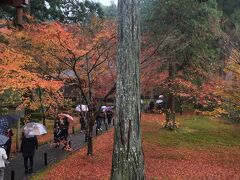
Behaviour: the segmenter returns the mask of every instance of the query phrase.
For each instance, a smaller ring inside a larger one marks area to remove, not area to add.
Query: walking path
[[[10,164],[7,165],[5,169],[5,175],[4,179],[7,180],[12,180],[14,179],[11,179],[11,171],[14,171],[15,176],[14,180],[25,180],[30,179],[30,176],[34,175],[34,173],[36,173],[46,168],[44,158],[44,153],[47,153],[47,159],[48,165],[50,165],[60,161],[61,160],[67,157],[67,156],[83,147],[86,143],[85,142],[85,137],[84,133],[77,133],[74,135],[70,135],[70,137],[68,138],[71,142],[71,146],[73,150],[72,152],[67,152],[61,149],[61,147],[59,148],[51,147],[49,143],[43,145],[39,147],[37,151],[35,152],[34,161],[34,172],[32,175],[25,175],[24,172],[23,158],[21,154],[18,154],[14,159],[10,160]],[[106,127],[104,123],[101,128],[104,130],[99,133],[100,136],[101,132],[102,132],[106,131]],[[95,125],[93,134],[96,135],[96,127]]]

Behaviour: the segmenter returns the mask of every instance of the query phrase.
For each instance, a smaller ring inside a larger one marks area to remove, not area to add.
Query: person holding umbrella
[[[79,122],[81,126],[81,131],[79,132],[82,132],[86,130],[86,125],[84,117],[85,116],[85,112],[83,112],[78,115],[80,115],[80,119]]]
[[[31,136],[31,132],[24,132],[24,136],[22,137],[21,150],[22,154],[24,158],[24,160],[25,174],[34,172],[33,171],[33,158],[35,153],[35,149],[38,149],[38,142],[37,138],[33,133]],[[30,168],[28,168],[28,159],[30,162]]]
[[[73,123],[71,122],[75,122],[74,121],[73,117],[68,114],[61,113],[60,115],[59,113],[59,117],[63,119],[64,130],[63,130],[65,138],[67,139],[68,135],[68,133],[70,122]]]
[[[106,116],[108,121],[108,125],[111,125],[112,121],[113,114],[112,109],[110,106],[106,108],[105,113],[106,111]]]
[[[96,129],[99,130],[103,130],[101,128],[101,124],[102,116],[100,111],[101,111],[100,109],[98,112],[97,110],[96,117],[96,125],[97,123]]]
[[[64,127],[65,133],[64,131],[65,135],[66,140],[67,139],[69,134],[69,124],[70,124],[67,117],[64,117],[63,120]]]
[[[10,153],[11,149],[12,139],[13,134],[12,129],[9,128],[13,126],[17,123],[16,122],[20,120],[20,117],[15,115],[1,115],[0,118],[0,134],[2,134],[9,138],[8,139],[6,143],[5,142],[5,147],[8,159],[10,158]]]
[[[31,122],[32,123],[27,123],[23,128],[23,134],[21,146],[21,151],[24,158],[24,160],[25,174],[34,172],[33,171],[33,158],[35,153],[35,149],[38,149],[38,141],[36,136],[39,135],[46,134],[47,132],[45,126],[39,123],[35,123]],[[30,162],[30,168],[28,168],[28,159]]]

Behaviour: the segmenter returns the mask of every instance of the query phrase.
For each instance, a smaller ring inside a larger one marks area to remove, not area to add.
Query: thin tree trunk
[[[95,110],[94,106],[92,102],[92,92],[91,79],[91,75],[89,71],[89,60],[87,55],[86,57],[87,74],[88,88],[88,94],[89,110],[88,127],[88,134],[87,132],[88,138],[87,137],[88,141],[88,146],[87,155],[93,155],[93,144],[92,140],[93,136],[93,128],[95,120]]]
[[[139,180],[144,179],[144,160],[142,150],[140,120],[140,83],[139,79],[140,63],[140,59],[139,55],[140,51],[139,34],[140,36],[139,19],[139,0],[119,0],[118,7],[119,26],[118,29],[118,62],[117,66],[118,72],[117,83],[116,116],[114,136],[114,143],[112,163],[112,169],[111,180]]]
[[[89,124],[88,129],[89,127],[88,132],[88,144],[87,155],[93,155],[93,144],[92,140],[93,134],[93,119],[92,115],[89,116],[91,116],[89,120]]]
[[[40,109],[41,107],[41,116],[43,125],[46,125],[46,117],[44,108],[43,104],[42,93],[42,91],[40,87],[38,88],[39,92],[39,98],[41,106]]]
[[[88,90],[88,101],[91,102],[92,102],[92,93],[91,78],[91,72],[89,70],[89,60],[87,54],[85,58],[86,60],[86,66],[87,76]]]
[[[170,59],[169,64],[169,89],[168,104],[167,113],[168,113],[166,117],[166,123],[165,127],[167,127],[171,129],[172,129],[176,128],[175,113],[175,103],[174,86],[175,70],[175,65]]]

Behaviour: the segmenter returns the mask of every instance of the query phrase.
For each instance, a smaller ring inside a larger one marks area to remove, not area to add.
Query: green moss
[[[159,124],[155,123],[144,123],[144,126],[159,126],[159,131],[145,131],[143,134],[143,138],[148,142],[153,143],[157,143],[161,145],[168,146],[173,146],[194,147],[198,147],[221,146],[240,146],[240,136],[239,129],[236,128],[234,124],[227,123],[223,121],[211,120],[210,118],[203,116],[193,116],[189,117],[180,119],[180,124],[179,128],[175,131],[171,131],[161,128]]]

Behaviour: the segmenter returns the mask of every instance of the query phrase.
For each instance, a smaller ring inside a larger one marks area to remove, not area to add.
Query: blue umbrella
[[[0,145],[3,145],[7,142],[9,138],[8,137],[4,135],[0,135]]]
[[[4,116],[0,116],[0,130],[1,128],[0,132],[2,130],[6,130],[11,126],[15,124],[19,119],[20,121],[20,117],[13,115],[2,115]]]

